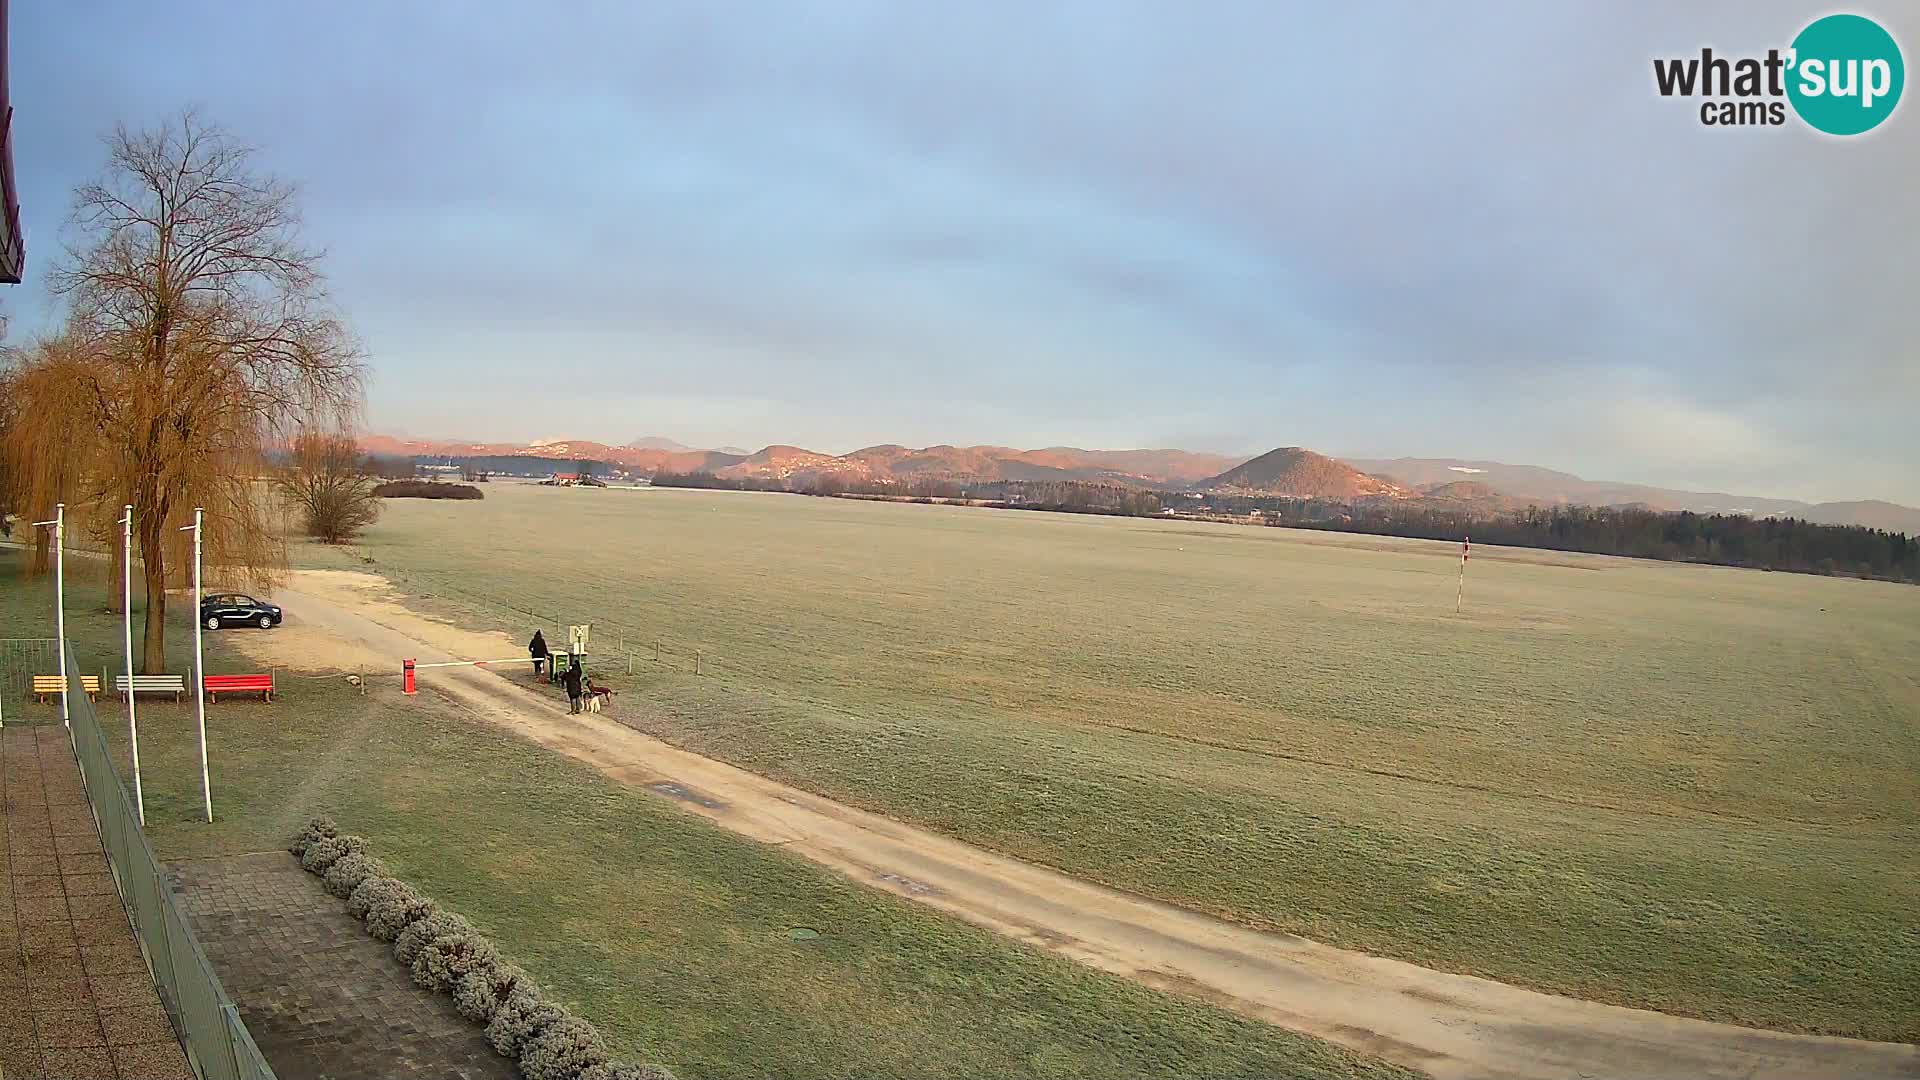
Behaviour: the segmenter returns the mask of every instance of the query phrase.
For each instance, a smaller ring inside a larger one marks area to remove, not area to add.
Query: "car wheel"
[[[274,626],[274,622],[271,616],[267,615],[261,615],[258,620],[258,624],[261,629],[270,629]]]
[[[208,630],[216,630],[220,629],[221,624],[218,616],[210,616],[204,621]]]

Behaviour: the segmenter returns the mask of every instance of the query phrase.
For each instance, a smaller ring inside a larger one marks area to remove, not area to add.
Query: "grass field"
[[[675,743],[870,809],[1096,880],[1249,923],[1431,965],[1597,999],[1770,1027],[1910,1041],[1920,1030],[1920,589],[1886,584],[1538,552],[1476,550],[1463,615],[1455,616],[1455,546],[1280,530],[729,493],[560,489],[494,484],[482,503],[392,502],[365,543],[377,566],[429,606],[525,635],[508,605],[596,624],[596,645],[631,647],[644,706],[622,714]],[[304,548],[316,565],[360,565],[338,551]]]
[[[191,706],[143,699],[139,712],[149,834],[163,859],[278,849],[309,813],[331,812],[401,874],[466,915],[634,1059],[666,1062],[686,1079],[842,1076],[1166,1076],[1404,1077],[1410,1074],[1239,1016],[1149,990],[1013,943],[730,833],[422,695],[406,705],[361,696],[338,681],[286,681],[275,705],[226,701],[206,709],[217,822],[202,824]],[[118,653],[118,620],[103,613],[100,587],[82,574],[69,580],[69,629],[83,668],[96,670]],[[49,585],[19,580],[19,552],[0,549],[0,623],[7,636],[51,635]],[[124,757],[124,713],[103,700],[100,721]],[[210,635],[210,668],[247,663],[223,654],[228,635]],[[185,671],[191,625],[182,613],[173,650]],[[790,939],[795,926],[820,930],[813,942]]]

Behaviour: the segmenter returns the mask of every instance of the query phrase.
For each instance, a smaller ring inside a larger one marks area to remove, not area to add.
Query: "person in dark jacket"
[[[528,646],[536,676],[541,675],[543,663],[552,656],[541,631],[537,629]]]
[[[579,657],[574,656],[563,679],[570,702],[570,713],[579,714],[582,710],[582,700],[583,690],[582,681],[584,676],[583,665]]]

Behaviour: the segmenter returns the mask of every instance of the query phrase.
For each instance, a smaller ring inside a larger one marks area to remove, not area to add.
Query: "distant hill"
[[[724,470],[721,475],[734,479],[789,479],[802,482],[826,475],[860,482],[906,482],[921,478],[975,482],[1069,480],[1105,482],[1166,489],[1182,488],[1233,463],[1231,458],[1173,450],[1134,450],[1104,451],[1065,447],[1025,450],[1004,447],[939,445],[916,449],[886,443],[835,456],[820,454],[795,447],[769,447]]]
[[[908,481],[918,477],[972,481],[1033,480],[1086,480],[1165,489],[1181,489],[1230,467],[1235,458],[1170,449],[1097,450],[1060,446],[1028,451],[1005,447],[941,445],[916,449],[889,443],[841,455],[830,455],[788,445],[775,445],[751,452],[730,447],[713,450],[691,449],[671,439],[649,436],[619,447],[586,440],[545,440],[529,444],[480,443],[457,440],[420,440],[370,434],[359,439],[364,451],[381,456],[461,457],[466,456],[519,456],[602,460],[643,474],[707,472],[733,479],[790,480],[801,482],[828,475],[861,481]]]
[[[1346,501],[1374,497],[1406,497],[1413,493],[1398,484],[1366,473],[1348,464],[1300,447],[1284,447],[1269,452],[1200,482],[1194,486],[1204,491],[1342,500]]]
[[[1603,481],[1589,481],[1569,473],[1539,467],[1478,460],[1401,458],[1395,459],[1354,459],[1348,459],[1353,466],[1392,478],[1401,483],[1420,487],[1461,480],[1477,481],[1499,493],[1550,505],[1562,503],[1607,506],[1642,503],[1655,509],[1749,514],[1755,516],[1805,509],[1807,504],[1791,500],[1740,496],[1722,493],[1688,492],[1637,484]]]
[[[1350,465],[1422,489],[1463,480],[1478,483],[1505,497],[1543,505],[1571,504],[1624,507],[1637,505],[1661,511],[1689,510],[1701,513],[1742,514],[1755,517],[1788,516],[1823,524],[1857,525],[1920,535],[1920,509],[1874,500],[1811,504],[1796,500],[1672,489],[1613,481],[1590,481],[1576,475],[1540,467],[1479,460],[1410,458],[1380,459],[1347,458]]]
[[[671,452],[689,452],[697,448],[687,446],[671,439],[654,436],[648,436],[632,440],[625,445],[630,448],[648,450],[659,450]],[[742,456],[746,455],[743,450]]]
[[[1858,525],[1890,531],[1903,532],[1911,536],[1920,535],[1920,509],[1878,500],[1814,503],[1803,512],[1792,515],[1818,523],[1840,525]]]

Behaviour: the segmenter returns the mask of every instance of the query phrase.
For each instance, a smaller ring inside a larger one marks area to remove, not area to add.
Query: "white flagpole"
[[[1464,576],[1470,552],[1470,537],[1463,537],[1462,557],[1459,572],[1459,582],[1456,603],[1456,615],[1461,612],[1464,594]]]
[[[56,563],[56,647],[60,678],[63,689],[60,699],[63,724],[70,729],[70,718],[65,690],[68,676],[66,661],[66,641],[64,627],[64,502],[56,505],[56,516],[53,520],[33,523],[37,527],[53,527]]]
[[[181,531],[192,531],[194,535],[194,568],[193,577],[194,595],[195,693],[196,717],[205,809],[208,823],[213,821],[204,716],[205,691],[204,686],[204,662],[200,611],[202,602],[202,546],[203,509],[195,507],[195,525],[183,527]]]
[[[145,825],[134,689],[134,668],[131,627],[131,527],[133,516],[133,506],[127,503],[121,523],[123,527],[123,639],[127,692],[127,712],[129,724],[133,782],[137,813],[141,827]]]

